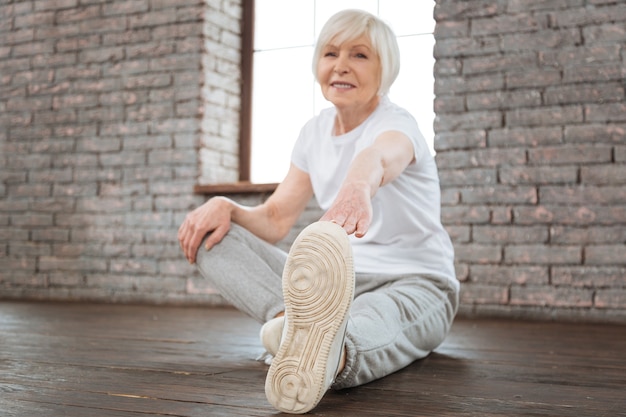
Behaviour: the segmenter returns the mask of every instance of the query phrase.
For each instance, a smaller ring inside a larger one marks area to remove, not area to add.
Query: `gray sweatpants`
[[[444,278],[425,277],[413,275],[397,276],[366,274],[356,273],[355,298],[350,311],[346,337],[346,366],[333,385],[336,390],[364,384],[392,373],[427,355],[443,341],[450,328],[458,307],[458,291]],[[207,252],[202,245],[197,254],[197,264],[201,275],[235,307],[262,323],[271,319],[284,310],[282,290],[282,273],[287,257],[287,253],[255,236],[241,226],[232,223],[231,229],[220,243]]]

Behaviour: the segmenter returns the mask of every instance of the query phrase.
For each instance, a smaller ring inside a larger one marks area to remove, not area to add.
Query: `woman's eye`
[[[334,57],[337,55],[333,52],[326,52],[324,55],[324,57]]]
[[[358,53],[356,54],[357,58],[367,59],[367,56],[366,55],[361,53]]]

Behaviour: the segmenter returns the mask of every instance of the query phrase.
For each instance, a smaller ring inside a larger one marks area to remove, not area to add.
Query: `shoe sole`
[[[317,222],[305,228],[295,241],[290,251],[283,274],[283,293],[285,301],[286,323],[281,344],[268,372],[265,385],[266,396],[271,404],[282,412],[300,414],[311,410],[317,405],[329,387],[327,369],[330,351],[337,337],[344,338],[348,314],[354,292],[354,276],[352,251],[346,232],[339,226],[330,222]],[[334,379],[335,373],[329,378]]]

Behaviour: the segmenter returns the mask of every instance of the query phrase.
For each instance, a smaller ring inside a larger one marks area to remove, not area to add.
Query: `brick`
[[[141,243],[136,243],[132,245],[132,249],[130,254],[134,257],[157,259],[180,259],[181,250],[178,244],[163,244]]]
[[[183,259],[169,259],[167,260],[160,260],[158,264],[159,264],[159,270],[165,274],[180,277],[185,279],[194,272],[195,268]]]
[[[51,254],[51,248],[49,244],[40,242],[11,242],[9,245],[9,256],[22,257],[29,257],[31,258],[41,256],[47,256]]]
[[[76,287],[85,285],[85,280],[82,274],[78,273],[49,273],[49,286],[68,287]]]
[[[579,85],[572,85],[553,87],[548,87],[545,92],[545,101],[547,105],[562,104],[589,103],[595,102],[600,103],[615,101],[621,101],[624,97],[624,88],[618,83],[606,83],[607,84]]]
[[[151,34],[149,28],[138,30],[129,30],[124,32],[120,32],[106,33],[101,35],[103,45],[126,45],[131,46],[138,43],[149,42],[151,39]],[[113,3],[113,5],[117,5],[117,3]]]
[[[63,10],[56,12],[56,18],[57,24],[63,25],[69,22],[79,22],[87,19],[91,19],[95,18],[99,16],[101,12],[101,5],[94,5],[92,6],[87,6],[78,8],[74,8]]]
[[[123,47],[119,46],[115,46],[113,47],[103,47],[95,49],[82,50],[79,54],[79,62],[87,64],[98,63],[111,62],[115,62],[121,60],[125,55],[125,51]]]
[[[542,202],[548,204],[571,204],[584,205],[588,202],[601,205],[617,205],[626,203],[626,188],[618,186],[540,186],[539,197]]]
[[[572,184],[577,182],[578,178],[578,168],[575,166],[561,166],[557,167],[545,166],[502,166],[498,171],[498,178],[502,184],[516,185],[535,184]]]
[[[458,262],[463,262],[480,264],[489,263],[497,263],[501,261],[502,257],[502,249],[501,245],[476,243],[462,244],[458,243],[455,247],[455,260]]]
[[[585,247],[585,265],[626,265],[626,243],[617,243],[619,244],[605,245],[591,245]]]
[[[62,169],[50,169],[38,171],[34,170],[29,171],[29,179],[36,183],[66,182],[72,181],[72,171],[66,167]]]
[[[626,208],[622,206],[611,207],[587,205],[583,207],[559,206],[548,206],[528,207],[518,206],[514,208],[514,218],[516,224],[542,224],[546,223],[553,224],[586,226],[593,225],[618,225],[623,223],[624,216],[626,215]]]
[[[26,271],[21,271],[13,270],[10,274],[2,272],[0,272],[0,288],[2,288],[3,297],[6,293],[7,287],[35,287],[46,288],[46,277],[43,275],[37,275],[34,273],[29,273]],[[2,265],[0,261],[0,266]]]
[[[451,207],[447,206],[442,206],[441,213],[442,220],[446,225],[455,224],[465,224],[488,223],[490,219],[490,213],[489,209],[485,207],[465,206],[455,206]]]
[[[592,44],[590,45],[579,45],[575,47],[565,48],[554,51],[543,51],[538,54],[540,64],[545,66],[560,67],[574,67],[582,65],[587,65],[591,62],[619,61],[619,53],[620,49],[619,45],[605,44]]]
[[[567,307],[591,307],[593,304],[593,290],[574,288],[565,288],[546,286],[517,286],[515,285],[511,287],[511,297],[510,304],[515,305],[542,306]]]
[[[124,108],[120,106],[112,106],[108,107],[95,107],[78,110],[78,122],[82,124],[101,122],[112,122],[124,120]]]
[[[123,176],[121,171],[117,168],[101,168],[97,169],[91,168],[79,168],[74,169],[74,175],[72,180],[75,182],[86,182],[103,181],[101,182],[121,181]]]
[[[97,190],[93,186],[80,184],[53,184],[53,196],[61,196],[73,197],[82,196],[80,197],[89,196],[93,196],[97,194]]]
[[[501,41],[501,48],[508,51],[519,51],[555,49],[578,45],[582,42],[580,31],[575,27],[570,29],[554,30],[540,30],[535,32],[508,34],[503,35]]]
[[[505,84],[504,76],[500,74],[491,74],[487,75],[461,76],[437,77],[435,81],[434,91],[437,96],[448,95],[457,95],[462,93],[492,91],[503,88]],[[215,86],[219,85],[217,82]]]
[[[98,196],[98,197],[81,198],[77,200],[77,204],[76,209],[82,212],[106,212],[110,213],[115,212],[127,212],[131,210],[131,201],[126,199],[118,198],[106,198]]]
[[[626,124],[588,124],[580,126],[566,126],[564,132],[565,141],[573,143],[613,143],[617,144],[622,143],[626,135]]]
[[[486,167],[494,167],[500,165],[521,165],[526,163],[526,152],[522,149],[487,149],[483,150],[453,151],[442,153],[437,155],[437,163],[440,169],[459,168]]]
[[[534,164],[558,164],[595,163],[609,163],[611,160],[612,147],[603,145],[580,145],[557,146],[532,149],[528,150],[529,159],[529,163]]]
[[[127,108],[126,113],[129,118],[136,121],[145,121],[150,120],[170,118],[174,116],[174,107],[172,103],[151,103]]]
[[[599,82],[618,81],[622,79],[624,75],[623,65],[619,63],[601,63],[599,64],[589,64],[571,68],[565,68],[563,74],[563,81],[566,83]]]
[[[52,159],[50,155],[33,154],[29,155],[15,155],[7,154],[9,158],[4,166],[9,169],[45,169],[50,167]],[[39,196],[44,195],[45,191],[42,190],[47,185],[43,184],[34,184],[26,185],[21,189],[16,190],[18,196],[24,191],[37,189],[42,192],[35,195]]]
[[[125,15],[132,14],[140,12],[146,12],[150,6],[148,0],[126,0],[126,1],[114,3],[104,4],[102,6],[102,14],[105,16],[120,14]]]
[[[53,109],[70,108],[77,108],[92,107],[98,105],[98,99],[97,95],[93,94],[73,94],[71,95],[66,95],[58,97],[54,97],[52,104]]]
[[[516,109],[505,112],[506,124],[508,127],[527,126],[544,126],[570,124],[579,123],[583,121],[583,111],[582,106],[565,106],[561,107],[547,107],[528,109]]]
[[[469,274],[471,282],[483,284],[499,284],[505,286],[510,284],[527,285],[547,285],[550,277],[548,267],[542,266],[520,266],[498,265],[477,265],[471,264]]]
[[[584,184],[609,185],[626,184],[626,165],[616,165],[613,164],[609,165],[601,165],[585,166],[581,167],[581,182]]]
[[[516,186],[494,185],[496,186],[472,187],[467,187],[461,190],[461,200],[467,204],[494,204],[498,203],[505,204],[535,204],[538,200],[536,187],[526,186]]]
[[[498,225],[511,224],[513,219],[512,211],[510,207],[495,207],[490,209],[490,223]]]
[[[555,285],[565,285],[577,287],[596,288],[618,287],[623,286],[623,277],[626,276],[626,268],[617,266],[590,266],[562,267],[556,266],[552,268],[552,283]]]
[[[11,214],[10,218],[12,226],[23,227],[31,227],[52,226],[54,218],[52,214],[28,213],[23,214]]]
[[[69,212],[74,209],[74,200],[71,198],[65,198],[52,197],[48,198],[39,198],[28,205],[33,211],[38,212],[48,213]]]
[[[495,169],[475,168],[477,169],[439,170],[440,183],[445,186],[458,185],[473,185],[477,186],[480,185],[497,184],[497,175]]]
[[[434,103],[435,113],[446,113],[444,112],[459,113],[465,111],[466,106],[465,103],[465,97],[461,96],[446,96],[442,97],[436,97]],[[224,94],[224,99],[226,98]]]
[[[560,127],[521,127],[517,128],[494,129],[488,132],[488,145],[492,147],[510,147],[515,146],[536,147],[544,145],[559,144],[563,143],[563,133]]]
[[[580,264],[582,261],[582,248],[577,246],[553,246],[542,244],[528,244],[524,245],[509,245],[504,248],[504,259],[506,264],[534,264],[541,265],[564,264]]]
[[[487,93],[468,94],[466,99],[468,111],[494,109],[508,109],[522,107],[530,107],[539,106],[542,102],[542,96],[540,92],[536,90],[518,90],[514,91],[499,91]]]
[[[51,11],[45,11],[47,12],[27,13],[29,14],[19,15],[15,16],[14,24],[14,28],[30,27],[43,26],[51,26],[54,24],[55,16],[55,12]]]
[[[124,85],[125,88],[133,89],[138,88],[151,88],[162,87],[171,85],[171,75],[167,74],[152,74],[148,76],[143,75],[141,76],[130,76],[125,80]]]
[[[494,16],[505,12],[505,5],[484,0],[477,0],[472,2],[453,2],[455,1],[446,2],[444,5],[440,4],[435,4],[434,16],[436,20],[458,20],[464,18],[470,18]]]
[[[547,28],[547,19],[542,14],[533,14],[521,13],[523,14],[502,15],[476,19],[472,20],[471,33],[472,36],[494,35],[527,32],[533,32]]]
[[[619,228],[596,225],[592,228],[578,227],[554,226],[550,228],[550,241],[558,244],[562,243],[569,244],[582,244],[580,245],[603,243],[617,243],[626,241],[626,228]]]
[[[5,282],[4,279],[8,280],[12,276],[16,275],[17,272],[28,272],[35,273],[36,264],[29,259],[25,257],[14,257],[2,256],[0,259],[0,282]],[[4,274],[10,270],[10,274],[6,275]]]
[[[51,195],[51,184],[20,184],[18,185],[12,185],[8,187],[8,194],[15,197],[46,197]]]
[[[110,138],[102,137],[100,138],[95,138],[81,139],[77,140],[76,145],[76,150],[80,152],[110,152],[117,151],[121,150],[121,138]]]
[[[136,14],[130,15],[128,18],[128,22],[129,28],[133,29],[145,27],[149,27],[158,26],[162,27],[170,23],[175,23],[177,18],[176,14],[169,10],[164,10],[160,11],[150,11],[146,13]]]
[[[611,5],[607,7],[596,8],[594,7],[573,7],[568,10],[564,10],[559,13],[554,13],[553,18],[554,24],[559,27],[576,26],[588,26],[621,18],[624,19],[626,15],[626,8],[622,5],[619,4],[615,6]]]
[[[619,102],[621,103],[597,104],[592,104],[585,106],[585,119],[591,122],[611,122],[616,121],[620,122],[626,121],[626,102]]]
[[[509,292],[508,288],[497,285],[466,283],[461,286],[460,299],[461,303],[466,304],[507,304],[509,300]]]
[[[125,184],[111,183],[102,183],[99,195],[100,198],[105,197],[133,196],[137,197],[138,196],[147,194],[147,186],[146,184],[134,182],[134,183]]]
[[[469,243],[471,236],[471,229],[469,225],[447,225],[446,230],[450,237],[453,242],[458,242]]]
[[[455,189],[447,189],[443,188],[441,192],[441,196],[440,197],[442,205],[447,206],[458,205],[460,202],[460,192]]]
[[[36,55],[31,58],[31,64],[33,68],[37,68],[46,69],[54,67],[60,67],[74,65],[77,63],[77,55],[73,51],[68,53],[57,53],[52,55],[44,54],[40,54]]]
[[[601,25],[584,27],[582,33],[586,40],[591,43],[600,42],[609,42],[622,43],[626,42],[626,29],[623,24],[617,23],[612,23]],[[626,21],[626,8],[622,5],[619,11],[621,14],[621,19]],[[606,21],[615,19],[618,17],[605,13],[602,15],[605,17]]]
[[[37,42],[31,42],[19,45],[14,46],[12,52],[13,56],[17,57],[22,56],[31,56],[37,54],[48,54],[54,52],[54,44],[50,41],[41,41]]]
[[[100,35],[92,35],[90,36],[83,36],[76,38],[66,38],[56,41],[55,47],[57,51],[67,52],[70,51],[79,51],[86,48],[93,48],[101,46],[101,39]]]
[[[533,69],[532,67],[523,71],[513,71],[507,72],[505,79],[507,88],[532,88],[545,87],[561,83],[562,76],[560,70],[554,69]]]
[[[441,77],[457,75],[461,75],[462,70],[463,66],[460,59],[452,59],[440,58],[435,61],[434,70],[434,74],[438,76],[437,78]]]
[[[157,273],[157,264],[156,260],[152,259],[115,259],[110,261],[110,268],[111,272],[116,273],[121,273],[144,274],[153,275]]]
[[[32,240],[36,242],[65,242],[69,241],[69,229],[53,228],[47,228],[45,229],[38,229],[32,231]]]
[[[626,289],[618,288],[607,290],[597,290],[594,303],[595,308],[611,308],[622,309],[624,304],[626,301]]]
[[[126,224],[132,224],[138,227],[147,227],[164,228],[168,227],[172,225],[172,213],[170,212],[153,213],[147,212],[149,213],[126,213]]]
[[[549,234],[547,227],[543,226],[519,227],[511,226],[476,225],[472,227],[472,238],[474,242],[491,244],[502,243],[547,243]]]

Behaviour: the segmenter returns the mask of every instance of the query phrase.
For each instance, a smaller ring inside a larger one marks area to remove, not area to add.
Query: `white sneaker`
[[[265,385],[266,396],[271,404],[282,412],[300,414],[310,411],[317,405],[334,380],[344,351],[344,342],[349,311],[354,295],[354,276],[352,250],[346,232],[338,225],[326,221],[314,223],[303,230],[293,244],[283,272],[283,290],[285,305],[284,329],[279,347],[269,369]]]
[[[260,329],[260,340],[265,349],[265,353],[256,359],[270,365],[279,348],[282,337],[284,322],[284,317],[280,316],[266,322]]]

